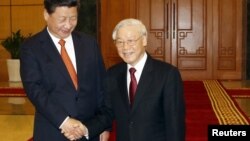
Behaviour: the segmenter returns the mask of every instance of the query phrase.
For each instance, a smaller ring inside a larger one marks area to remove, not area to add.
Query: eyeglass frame
[[[141,40],[141,37],[145,36],[143,35],[139,36],[137,39],[131,40],[132,39],[125,41],[121,41],[118,43],[122,45],[117,45],[117,41],[118,40],[114,40],[114,43],[116,46],[117,47],[119,48],[124,47],[125,43],[129,46],[134,46],[137,42],[140,38]]]

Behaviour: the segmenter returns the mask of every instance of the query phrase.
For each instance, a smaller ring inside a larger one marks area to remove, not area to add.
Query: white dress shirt
[[[76,71],[77,74],[76,62],[75,51],[72,37],[71,35],[66,38],[62,40],[65,40],[65,47],[67,52],[74,67]],[[48,29],[47,30],[55,45],[59,53],[61,54],[61,45],[58,43],[60,39],[56,37],[52,34],[50,33]]]
[[[139,83],[139,82],[143,69],[147,59],[147,54],[145,53],[142,58],[135,66],[131,66],[130,64],[127,64],[127,85],[128,95],[129,93],[129,89],[130,81],[131,81],[129,69],[132,67],[134,67],[136,70],[135,75],[137,82],[138,85]]]

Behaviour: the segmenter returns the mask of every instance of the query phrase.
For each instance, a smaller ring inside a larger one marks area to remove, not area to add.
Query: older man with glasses
[[[145,25],[140,21],[136,19],[125,19],[118,23],[113,32],[112,36],[119,55],[124,61],[109,68],[105,85],[105,90],[106,94],[105,99],[105,104],[99,117],[93,120],[92,123],[86,123],[88,129],[90,134],[93,133],[94,126],[99,128],[105,125],[105,121],[111,121],[109,119],[115,119],[117,127],[117,141],[185,141],[185,108],[182,78],[177,68],[168,63],[154,59],[146,52],[147,40],[147,31]]]

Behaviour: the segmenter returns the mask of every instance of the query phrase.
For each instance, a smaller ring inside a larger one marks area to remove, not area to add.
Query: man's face
[[[55,12],[49,15],[45,9],[44,12],[44,16],[45,20],[47,23],[48,28],[51,33],[58,38],[62,39],[68,37],[74,29],[76,27],[77,23],[77,8],[75,7],[69,7],[63,6],[61,7],[57,7],[55,10]]]
[[[137,63],[143,56],[145,52],[145,47],[147,44],[147,40],[145,35],[141,35],[137,26],[124,26],[117,31],[117,37],[115,42],[119,56],[127,63],[133,66],[137,64]]]

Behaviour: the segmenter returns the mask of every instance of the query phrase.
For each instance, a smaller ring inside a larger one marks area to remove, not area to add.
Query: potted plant
[[[11,59],[7,59],[7,64],[9,79],[9,81],[15,81],[13,82],[20,81],[21,81],[19,69],[20,69],[20,62],[19,58],[20,54],[20,46],[23,41],[27,39],[30,35],[28,36],[27,37],[21,34],[21,30],[19,30],[15,32],[12,32],[11,36],[8,37],[4,40],[1,43],[6,50],[10,53],[11,57]]]

